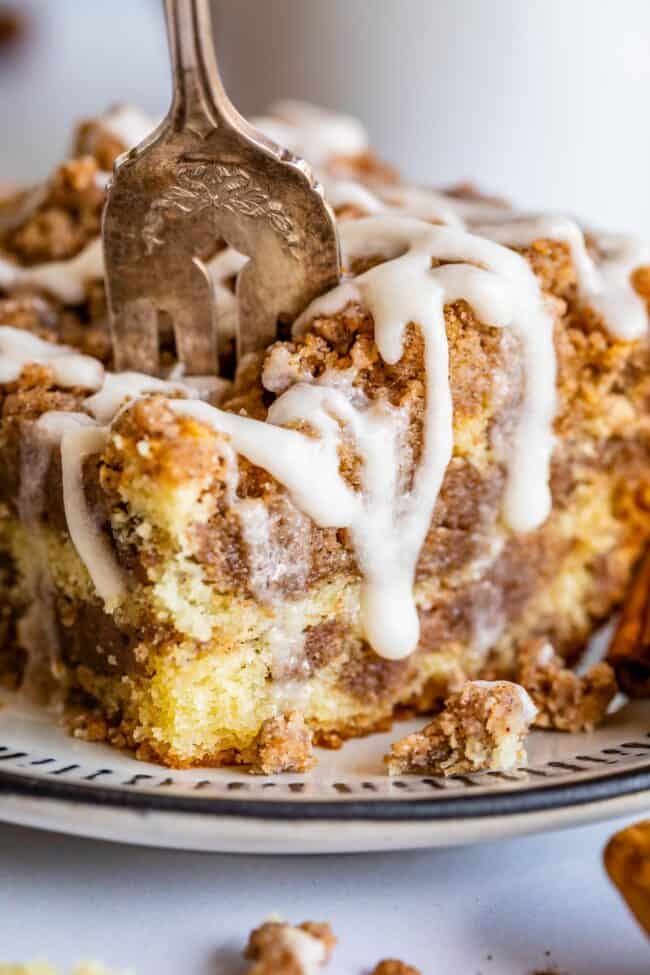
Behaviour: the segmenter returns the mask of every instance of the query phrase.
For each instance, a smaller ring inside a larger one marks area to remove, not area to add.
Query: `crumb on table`
[[[372,971],[370,975],[421,975],[420,970],[399,960],[391,959],[387,959],[379,962]]]
[[[307,921],[295,927],[284,922],[268,921],[251,933],[244,957],[253,962],[247,975],[315,975],[322,966],[326,965],[336,944],[336,939],[329,924]]]
[[[637,920],[648,936],[650,936],[650,818],[621,830],[611,838],[604,851],[604,864],[611,881],[616,887]]]

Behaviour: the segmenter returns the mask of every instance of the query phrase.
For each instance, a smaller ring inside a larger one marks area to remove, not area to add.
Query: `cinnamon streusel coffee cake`
[[[175,361],[172,333],[162,338],[164,373],[158,378],[111,371],[99,231],[107,172],[117,154],[141,138],[152,125],[131,109],[117,109],[78,128],[72,155],[43,186],[21,192],[0,204],[0,489],[1,658],[4,681],[64,703],[74,734],[134,748],[139,756],[177,767],[248,762],[267,772],[310,765],[310,737],[325,745],[387,726],[397,709],[430,712],[468,678],[517,679],[519,649],[541,638],[569,665],[597,625],[621,600],[634,565],[650,535],[650,437],[647,314],[650,297],[650,252],[630,237],[583,232],[573,220],[525,215],[463,189],[442,193],[409,186],[372,156],[358,122],[288,103],[260,122],[271,136],[315,162],[338,217],[346,273],[341,284],[308,307],[289,333],[260,355],[243,360],[231,381],[183,376]],[[215,282],[224,375],[232,368],[232,338],[238,307],[233,284],[245,258],[219,244],[209,266]]]

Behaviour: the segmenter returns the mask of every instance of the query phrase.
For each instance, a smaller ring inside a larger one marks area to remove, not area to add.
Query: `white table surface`
[[[275,858],[161,851],[90,841],[0,824],[0,960],[46,957],[61,966],[92,957],[114,966],[134,969],[140,975],[235,975],[242,970],[237,957],[249,930],[273,912],[292,920],[330,920],[341,942],[329,970],[334,975],[362,975],[382,957],[394,955],[420,967],[425,975],[523,975],[555,965],[567,975],[649,975],[650,948],[607,881],[601,865],[601,852],[607,838],[626,821],[463,849],[354,856]]]

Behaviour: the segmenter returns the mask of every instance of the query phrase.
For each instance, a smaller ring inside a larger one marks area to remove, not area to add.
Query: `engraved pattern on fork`
[[[163,234],[166,220],[170,210],[176,209],[186,215],[195,215],[207,208],[223,209],[242,216],[266,219],[273,230],[282,237],[289,249],[296,248],[300,243],[300,237],[290,216],[286,214],[280,201],[269,196],[263,187],[255,183],[253,177],[241,167],[228,166],[208,159],[179,165],[177,182],[159,198],[153,201],[147,214],[142,232],[148,255],[164,244]]]
[[[159,372],[159,332],[171,323],[178,357],[189,374],[217,372],[217,342],[213,288],[207,264],[223,240],[250,258],[238,279],[239,314],[238,355],[268,346],[275,336],[278,320],[293,320],[313,298],[338,282],[340,262],[335,220],[307,165],[253,130],[231,105],[220,82],[211,37],[207,0],[165,0],[174,70],[174,98],[169,114],[154,133],[118,161],[108,196],[103,225],[107,283],[116,368]]]

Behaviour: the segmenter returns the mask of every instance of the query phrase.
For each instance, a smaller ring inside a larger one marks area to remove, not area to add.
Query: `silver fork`
[[[175,93],[168,116],[148,138],[117,161],[102,222],[108,298],[116,370],[132,369],[153,374],[159,373],[159,328],[166,321],[173,328],[177,354],[188,375],[218,373],[218,355],[213,288],[206,264],[223,240],[250,258],[238,279],[239,321],[237,352],[239,357],[268,345],[276,337],[278,322],[291,322],[312,299],[337,283],[341,269],[335,220],[308,166],[252,128],[237,112],[225,92],[218,73],[207,0],[165,0]]]

